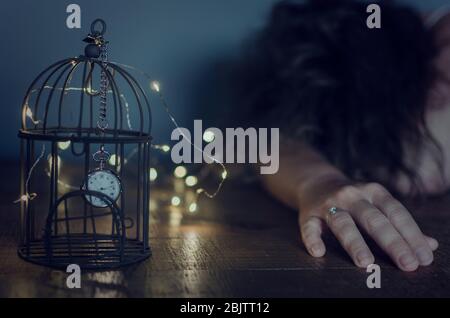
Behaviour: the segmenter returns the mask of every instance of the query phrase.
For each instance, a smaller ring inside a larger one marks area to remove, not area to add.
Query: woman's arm
[[[376,241],[379,246],[389,255],[399,268],[406,271],[413,271],[420,265],[430,265],[433,260],[433,252],[438,246],[437,241],[424,235],[404,206],[392,196],[384,187],[377,183],[357,184],[348,179],[344,174],[331,164],[310,146],[300,142],[289,141],[284,143],[280,147],[280,168],[277,174],[263,176],[263,181],[267,189],[276,197],[287,205],[299,210],[299,222],[302,240],[311,256],[320,257],[325,254],[326,249],[321,236],[323,228],[327,225],[353,260],[357,266],[365,267],[374,262],[374,257],[360,233],[359,228],[363,230]],[[338,212],[332,216],[328,211],[332,207],[339,207]]]
[[[268,174],[263,176],[264,184],[269,191],[277,198],[285,204],[296,209],[299,207],[300,193],[306,191],[313,192],[310,194],[319,194],[325,191],[312,191],[314,188],[326,186],[328,192],[333,191],[333,188],[350,183],[346,176],[336,168],[328,163],[320,154],[304,143],[295,141],[284,141],[280,146],[280,167],[278,173],[272,175]],[[314,198],[304,195],[302,201]]]

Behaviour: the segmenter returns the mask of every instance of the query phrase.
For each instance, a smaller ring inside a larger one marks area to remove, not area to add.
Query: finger
[[[409,245],[419,261],[420,265],[425,266],[431,264],[433,260],[433,255],[432,250],[421,230],[407,209],[386,190],[382,187],[377,185],[372,185],[368,192],[370,196],[370,201],[381,211]]]
[[[433,251],[437,250],[437,249],[439,245],[438,241],[435,239],[426,235],[424,235],[426,240],[427,240],[428,245],[429,245],[432,250]]]
[[[327,219],[329,227],[338,240],[357,266],[365,268],[374,262],[374,257],[356,226],[356,225],[349,213],[345,211],[340,211],[333,215],[329,215]]]
[[[311,255],[315,257],[321,257],[325,254],[326,250],[325,246],[321,238],[322,230],[322,220],[317,217],[310,217],[302,222],[302,219],[300,222],[300,229],[302,240],[306,248]]]
[[[353,211],[359,211],[353,214],[357,222],[376,242],[391,258],[399,268],[405,271],[415,271],[419,265],[419,263],[415,255],[408,244],[390,222],[384,214],[366,200],[359,200],[353,204]]]

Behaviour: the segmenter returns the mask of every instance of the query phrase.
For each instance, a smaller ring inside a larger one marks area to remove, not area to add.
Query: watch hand
[[[111,186],[107,187],[103,187],[105,188],[101,187],[100,190],[105,190],[109,189],[114,188],[114,186]]]

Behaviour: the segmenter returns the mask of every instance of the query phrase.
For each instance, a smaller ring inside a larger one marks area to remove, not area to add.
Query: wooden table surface
[[[435,198],[426,202],[411,204],[411,208],[423,230],[437,238],[441,242],[432,265],[412,273],[400,272],[380,251],[375,251],[377,264],[381,265],[381,289],[369,289],[366,285],[367,274],[364,269],[357,269],[332,236],[326,236],[328,250],[326,256],[320,259],[311,258],[300,243],[296,215],[273,200],[254,183],[244,184],[237,180],[227,183],[218,198],[212,201],[202,199],[199,214],[185,216],[178,226],[171,216],[162,217],[156,213],[151,226],[151,246],[154,254],[144,262],[115,271],[82,273],[82,289],[68,289],[65,285],[67,273],[27,263],[17,256],[16,243],[18,206],[12,203],[18,196],[18,170],[15,164],[2,163],[0,174],[3,180],[0,184],[0,297],[347,297],[409,297],[414,296],[435,297],[450,296],[450,197]]]

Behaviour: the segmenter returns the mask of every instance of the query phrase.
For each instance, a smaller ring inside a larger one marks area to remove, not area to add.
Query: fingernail
[[[360,266],[365,267],[366,267],[372,263],[372,258],[370,254],[366,252],[359,252],[356,257],[358,262]]]
[[[412,270],[416,268],[418,264],[416,259],[412,254],[408,253],[400,257],[399,262],[400,260],[401,265],[407,269]]]
[[[431,252],[426,248],[420,248],[416,251],[416,255],[421,265],[426,265],[424,266],[431,264],[431,263],[433,260],[433,256]]]
[[[311,251],[314,256],[320,255],[322,250],[321,246],[319,244],[315,244],[311,246]]]
[[[430,238],[431,242],[430,248],[432,248],[434,250],[438,248],[439,244],[437,240],[433,238]]]

